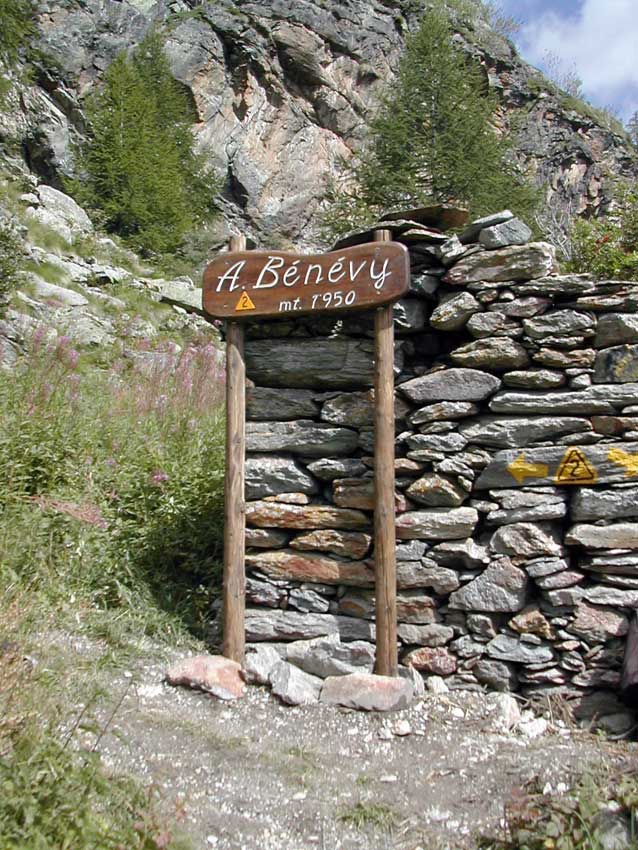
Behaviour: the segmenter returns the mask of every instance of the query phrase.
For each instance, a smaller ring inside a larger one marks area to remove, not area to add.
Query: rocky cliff
[[[160,23],[167,33],[167,46],[175,76],[192,94],[198,140],[224,178],[225,218],[245,228],[259,244],[318,244],[317,217],[329,181],[338,179],[340,162],[361,144],[368,120],[380,92],[394,74],[406,34],[415,27],[426,4],[405,1],[391,4],[375,0],[268,0],[217,0],[203,4],[195,0],[151,3],[146,0],[69,0],[63,3],[44,3],[40,15],[42,58],[33,84],[23,88],[0,136],[44,181],[60,186],[61,175],[73,173],[72,138],[84,130],[81,102],[117,53],[136,44],[149,27]],[[457,17],[458,41],[484,65],[487,83],[500,95],[499,126],[515,133],[518,162],[543,187],[553,210],[595,215],[609,203],[610,177],[632,173],[635,163],[621,128],[583,103],[560,92],[518,56],[510,41],[494,32],[479,14],[471,22]]]

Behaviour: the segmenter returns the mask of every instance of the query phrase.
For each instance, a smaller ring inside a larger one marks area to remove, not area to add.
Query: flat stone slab
[[[408,708],[414,700],[414,690],[411,680],[404,678],[396,678],[364,673],[355,673],[349,675],[327,678],[324,683],[320,698],[321,702],[353,709],[365,711],[378,711],[383,712],[400,710]]]
[[[258,499],[268,496],[294,492],[310,494],[314,493],[319,489],[316,482],[294,459],[263,454],[265,455],[250,455],[246,458],[245,467],[245,478],[246,496],[247,500]]]
[[[287,705],[308,705],[318,702],[323,683],[321,679],[306,672],[282,659],[273,669],[270,674],[271,692]]]
[[[426,402],[428,403],[444,401],[463,401],[467,402],[483,400],[497,391],[501,384],[499,379],[482,371],[468,368],[450,368],[436,371],[410,380],[398,386],[398,390],[412,401],[418,403]]]
[[[246,637],[248,641],[288,641],[309,639],[337,633],[344,641],[358,640],[375,641],[375,628],[374,623],[345,616],[337,616],[333,614],[297,612],[289,610],[269,610],[264,608],[252,609],[246,610]]]
[[[247,555],[245,561],[247,570],[256,570],[274,579],[284,579],[297,581],[352,586],[371,586],[374,582],[374,568],[372,562],[343,560],[316,553],[290,550],[278,550],[276,551],[264,551]]]
[[[296,529],[351,529],[356,530],[370,528],[370,517],[358,510],[319,505],[295,505],[261,501],[249,502],[246,507],[246,519],[248,523],[258,527]]]
[[[167,671],[165,677],[167,683],[174,686],[183,686],[203,691],[223,700],[228,701],[238,699],[244,695],[246,686],[241,675],[241,665],[220,655],[199,655],[186,658],[173,664]]]
[[[453,509],[439,508],[434,508],[427,510],[407,512],[397,517],[396,524],[397,537],[400,539],[447,540],[466,538],[471,535],[478,522],[478,513],[474,508],[462,507]]]
[[[597,484],[621,483],[638,483],[638,443],[624,443],[593,445],[580,445],[519,450],[510,450],[498,452],[476,482],[476,489],[507,487],[518,487],[550,483],[560,486],[589,486]]]
[[[366,672],[371,673],[374,665],[375,648],[371,643],[363,641],[354,641],[347,643],[341,643],[338,634],[334,634],[306,641],[297,641],[287,645],[287,660],[311,675],[326,678],[332,676],[342,676],[357,672]]]
[[[298,420],[287,422],[248,422],[246,426],[246,447],[249,452],[289,452],[309,457],[319,457],[351,454],[358,446],[358,437],[356,432],[347,428],[333,426],[327,423],[318,423],[311,420]]]

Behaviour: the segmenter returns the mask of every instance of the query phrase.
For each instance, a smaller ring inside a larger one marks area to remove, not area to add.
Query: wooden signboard
[[[204,273],[203,306],[207,313],[218,318],[246,319],[315,313],[341,313],[345,311],[378,307],[400,298],[409,288],[409,256],[406,247],[398,243],[376,242],[326,254],[303,256],[285,252],[250,251],[221,255],[208,265]]]
[[[277,317],[293,314],[337,313],[375,307],[375,525],[376,673],[388,676],[398,675],[397,641],[394,476],[394,333],[392,304],[408,290],[410,277],[409,258],[406,246],[390,242],[390,231],[378,230],[373,243],[322,255],[304,256],[281,252],[246,252],[243,236],[232,238],[229,252],[210,263],[204,273],[203,308],[212,317],[227,318],[226,445],[223,607],[224,625],[223,655],[242,664],[245,650],[245,373],[243,320],[261,317]]]

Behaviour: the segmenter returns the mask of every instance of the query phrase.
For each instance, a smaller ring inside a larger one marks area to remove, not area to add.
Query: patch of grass
[[[62,268],[55,264],[47,261],[39,262],[28,260],[23,267],[24,272],[31,272],[37,275],[44,280],[49,283],[62,286],[69,285],[69,280],[68,275],[64,272]]]
[[[560,795],[544,794],[538,786],[514,795],[506,807],[505,835],[501,838],[480,837],[477,845],[484,850],[602,850],[610,845],[604,837],[610,818],[619,823],[624,821],[630,835],[629,842],[622,845],[629,850],[638,849],[638,835],[636,831],[636,811],[638,807],[638,778],[635,772],[617,773],[601,768],[597,773],[584,776],[569,793]]]
[[[390,831],[396,826],[398,819],[394,810],[385,804],[373,803],[360,801],[350,807],[341,809],[338,815],[339,821],[360,830],[364,830],[370,827]]]
[[[25,222],[28,232],[28,240],[31,244],[36,245],[48,252],[60,255],[69,255],[72,251],[72,244],[52,228],[32,217],[25,217]]]

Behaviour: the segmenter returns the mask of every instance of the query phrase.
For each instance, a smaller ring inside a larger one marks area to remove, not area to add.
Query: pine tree
[[[492,124],[497,101],[489,92],[481,68],[453,44],[450,22],[442,10],[431,10],[424,18],[418,30],[408,38],[395,81],[381,102],[380,109],[371,123],[367,145],[346,170],[344,183],[348,187],[336,190],[336,203],[330,212],[331,218],[340,217],[339,228],[343,229],[375,218],[385,207],[432,202],[457,202],[468,206],[475,216],[507,206],[524,215],[530,215],[535,205],[536,192],[516,176],[507,140],[497,135]]]
[[[136,247],[153,252],[173,251],[183,237],[211,208],[214,191],[213,183],[194,147],[189,102],[171,75],[159,34],[151,32],[140,44],[132,59],[123,54],[117,57],[106,72],[103,85],[90,101],[87,108],[92,135],[83,148],[81,158],[86,174],[86,185],[78,189],[81,199],[102,211],[107,228],[128,238]]]

